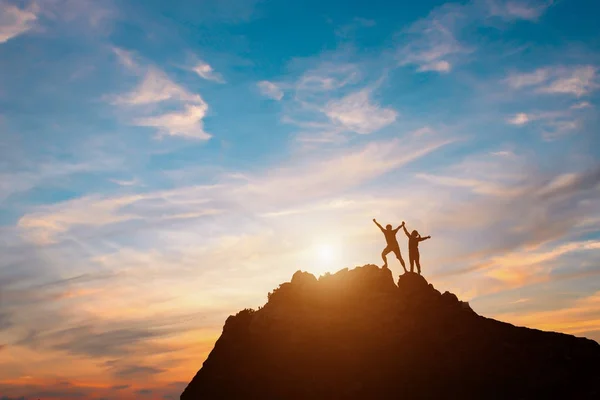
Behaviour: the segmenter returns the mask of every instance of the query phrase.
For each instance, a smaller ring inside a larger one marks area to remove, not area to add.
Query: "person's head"
[[[418,237],[419,235],[418,231],[417,230],[413,230],[411,234],[412,237]]]
[[[386,227],[387,230],[391,230],[392,229],[392,225],[391,224],[387,224]]]

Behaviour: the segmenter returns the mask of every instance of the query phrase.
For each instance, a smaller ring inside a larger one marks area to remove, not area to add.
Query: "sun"
[[[313,245],[312,254],[313,261],[311,262],[314,273],[319,274],[323,274],[329,272],[331,273],[338,269],[341,261],[341,253],[340,248],[335,241],[319,241]]]
[[[335,247],[330,244],[319,244],[316,248],[317,257],[319,262],[326,264],[330,264],[335,261],[337,256]]]

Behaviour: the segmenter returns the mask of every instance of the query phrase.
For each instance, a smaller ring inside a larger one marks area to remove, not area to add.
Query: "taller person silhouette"
[[[431,238],[431,236],[421,237],[417,230],[413,230],[409,235],[409,233],[405,226],[405,222],[403,221],[401,226],[402,226],[405,233],[409,240],[409,249],[410,271],[414,273],[414,265],[416,262],[417,269],[419,274],[421,274],[420,257],[418,246],[420,242]]]
[[[404,223],[396,228],[397,229],[392,229],[392,225],[388,224],[385,229],[373,218],[373,221],[380,229],[383,233],[385,237],[387,246],[382,252],[381,255],[384,262],[383,268],[388,268],[386,255],[391,252],[394,253],[404,269],[406,273],[407,271],[404,260],[402,258],[400,250],[399,245],[396,238],[396,234],[400,228],[404,226]]]

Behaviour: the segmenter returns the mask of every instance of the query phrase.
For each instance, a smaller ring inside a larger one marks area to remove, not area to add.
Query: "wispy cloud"
[[[305,144],[314,145],[321,143],[342,143],[349,134],[369,134],[377,131],[395,122],[398,115],[397,111],[390,107],[384,107],[373,101],[373,94],[384,78],[380,77],[375,83],[370,80],[361,81],[362,72],[360,66],[350,63],[341,61],[335,62],[319,60],[315,66],[306,70],[293,82],[287,83],[292,93],[283,121],[298,126],[301,130],[297,136],[297,140]]]
[[[129,186],[134,186],[139,184],[139,181],[135,179],[127,180],[111,179],[110,181],[120,186],[128,187]]]
[[[38,18],[37,14],[38,10],[34,5],[28,8],[20,8],[13,4],[6,2],[2,2],[0,5],[0,44],[8,41],[13,38],[23,34],[32,29]]]
[[[342,38],[346,38],[351,37],[354,32],[361,28],[370,28],[376,26],[376,21],[371,19],[363,18],[359,17],[355,17],[350,22],[343,25],[339,27],[335,30],[336,35]]]
[[[486,0],[485,3],[488,8],[489,15],[493,17],[499,17],[506,20],[523,20],[536,21],[545,12],[548,7],[552,5],[553,0],[539,1],[541,0],[520,0],[516,1],[510,0]]]
[[[210,139],[211,135],[204,131],[203,120],[209,107],[203,101],[198,104],[192,105],[185,105],[184,110],[150,117],[138,118],[133,121],[135,125],[142,126],[153,127],[157,129],[160,135],[178,136],[191,139],[206,140]]]
[[[589,169],[550,177],[541,173],[532,173],[523,157],[512,156],[509,165],[503,156],[488,160],[471,160],[446,171],[448,175],[434,176],[421,174],[420,177],[439,186],[438,193],[442,196],[444,186],[476,195],[476,197],[468,196],[469,200],[465,206],[454,206],[452,214],[440,214],[435,216],[438,224],[462,224],[464,230],[468,226],[479,233],[471,237],[477,250],[473,254],[474,264],[467,267],[463,266],[456,271],[462,274],[477,271],[492,271],[498,291],[502,288],[503,270],[516,268],[512,261],[534,264],[580,249],[596,250],[597,242],[574,242],[569,245],[560,244],[580,223],[599,210],[598,206],[589,202],[600,190],[600,167],[594,165]],[[530,278],[542,277],[550,271],[550,264],[544,267],[545,274],[540,271],[522,273],[521,285]],[[494,166],[502,165],[502,170],[494,170]],[[541,245],[548,246],[541,251]],[[553,218],[547,219],[548,214]]]
[[[584,95],[596,89],[600,86],[596,80],[596,75],[597,69],[592,66],[584,66],[575,68],[571,71],[564,74],[559,73],[557,78],[545,86],[538,88],[539,92],[546,93],[571,94],[578,96]]]
[[[598,334],[600,330],[600,292],[597,292],[577,300],[572,304],[565,307],[553,310],[539,311],[535,311],[521,314],[511,313],[498,314],[497,318],[511,321],[515,324],[533,327],[538,329],[565,332],[577,335],[582,335],[592,333]]]
[[[259,90],[261,94],[265,96],[278,101],[282,99],[284,95],[282,88],[277,84],[273,82],[267,81],[261,81],[257,83],[257,85]]]
[[[314,94],[334,91],[342,88],[348,85],[358,82],[361,76],[359,68],[351,63],[337,62],[321,62],[316,67],[311,68],[304,72],[294,85],[298,98],[304,99]]]
[[[115,47],[110,48],[116,56],[118,61],[125,67],[130,70],[136,72],[140,70],[140,66],[133,52],[121,48]]]
[[[199,94],[189,92],[181,86],[172,81],[164,72],[154,67],[148,67],[140,84],[130,92],[114,97],[112,101],[114,104],[131,106],[138,110],[140,116],[132,119],[131,123],[135,125],[155,128],[158,132],[159,137],[164,135],[181,137],[189,139],[204,140],[210,139],[211,135],[205,131],[203,121],[208,110],[208,105]],[[116,53],[125,65],[138,71],[138,64],[134,62],[130,54],[121,51]],[[176,111],[163,112],[152,109],[148,110],[140,106],[158,105],[164,103],[175,107]]]
[[[223,76],[219,73],[215,72],[211,65],[203,61],[198,61],[196,65],[192,69],[196,74],[204,79],[215,82],[220,83],[225,83]]]
[[[529,125],[534,125],[541,133],[543,138],[547,140],[553,140],[571,132],[577,131],[582,126],[582,118],[581,113],[587,106],[582,106],[578,103],[562,111],[528,112],[521,112],[513,115],[506,120],[508,124],[523,127]]]
[[[512,117],[507,120],[508,123],[515,125],[524,125],[531,121],[531,117],[528,114],[524,113],[517,113]]]
[[[344,129],[356,132],[360,134],[368,134],[376,131],[392,123],[396,120],[398,113],[394,110],[390,108],[382,108],[370,100],[370,92],[367,88],[362,90],[348,95],[339,100],[330,101],[325,107],[324,112],[332,122]]]
[[[114,104],[137,105],[144,105],[158,103],[170,100],[186,102],[203,103],[201,96],[196,94],[191,94],[168,78],[165,73],[151,66],[146,73],[141,83],[132,91],[123,95],[115,97]]]
[[[459,42],[456,36],[457,28],[467,16],[466,16],[464,7],[452,4],[448,4],[433,11],[425,18],[416,22],[404,32],[409,36],[409,43],[401,48],[398,55],[400,65],[417,65],[419,72],[433,71],[440,72],[449,72],[452,68],[452,60],[460,54],[471,53],[472,49]]]
[[[488,22],[498,18],[510,22],[518,20],[536,21],[552,2],[526,1],[475,0],[464,4],[454,3],[447,3],[431,11],[428,16],[417,21],[404,31],[401,37],[408,42],[400,47],[397,54],[399,65],[416,65],[418,72],[429,72],[448,73],[453,69],[456,63],[464,62],[464,56],[476,51],[477,47],[465,37],[465,28],[475,25],[488,25]]]
[[[569,108],[573,109],[577,109],[575,110],[589,108],[593,107],[592,104],[586,101],[585,101],[574,104]]]
[[[550,67],[540,68],[532,72],[524,73],[516,73],[509,76],[506,80],[509,86],[515,89],[532,88],[536,93],[555,94],[568,94],[580,97],[600,88],[597,78],[597,68],[591,65],[580,65],[582,66],[560,67]]]
[[[244,179],[224,179],[223,184],[208,186],[193,186],[172,190],[109,198],[88,197],[42,208],[21,218],[18,225],[30,239],[40,244],[56,243],[64,235],[69,236],[72,229],[88,226],[100,234],[99,227],[137,220],[149,223],[181,218],[192,219],[218,214],[220,211],[242,209],[261,212],[269,208],[276,209],[285,205],[297,204],[346,190],[404,165],[451,143],[454,139],[434,137],[374,142],[362,147],[339,151],[333,156],[308,160],[300,165],[279,166],[276,171],[254,176],[244,175]]]

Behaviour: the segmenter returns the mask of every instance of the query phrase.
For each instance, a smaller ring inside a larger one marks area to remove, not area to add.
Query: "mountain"
[[[600,345],[594,341],[569,335],[524,328],[480,316],[450,292],[440,293],[420,275],[409,273],[401,275],[396,286],[389,269],[381,269],[373,264],[316,278],[309,273],[297,271],[292,278],[268,295],[268,303],[257,311],[246,309],[227,319],[222,334],[206,361],[181,395],[181,400],[218,399],[544,399],[554,398],[600,399]]]

